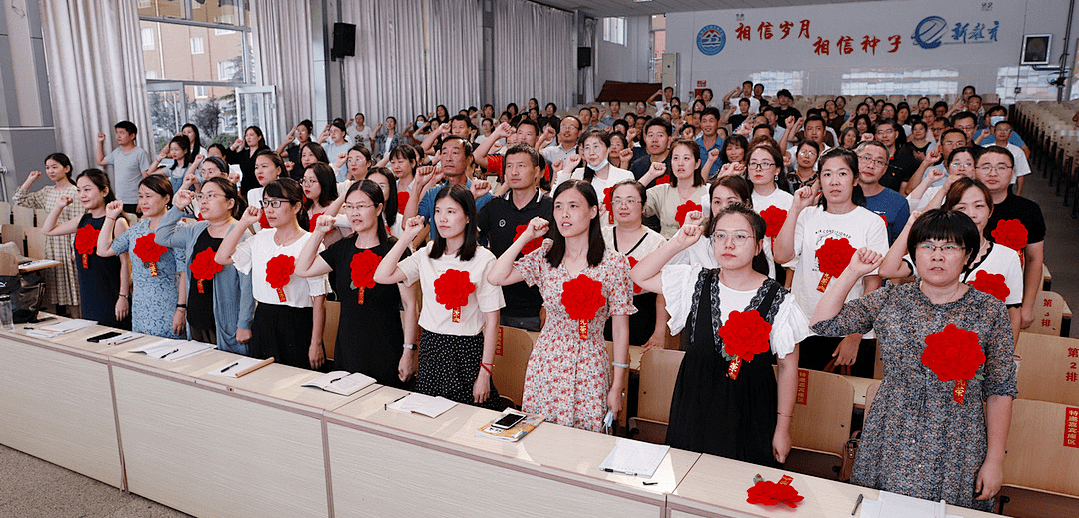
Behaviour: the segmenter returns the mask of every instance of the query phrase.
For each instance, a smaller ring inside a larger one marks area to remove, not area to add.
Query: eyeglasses
[[[316,179],[311,179],[303,178],[301,182],[302,185],[313,185],[318,184],[318,180]]]
[[[808,157],[814,157],[818,154],[816,152],[810,149],[806,149],[808,150],[803,150],[798,153],[799,156]]]
[[[264,199],[262,202],[263,208],[268,207],[275,208],[280,208],[284,204],[289,202],[287,200],[273,199]]]
[[[211,193],[207,193],[205,194],[198,194],[196,197],[197,200],[202,201],[204,200],[209,201],[219,197],[223,197],[223,194]]]
[[[712,234],[712,238],[713,242],[718,242],[722,243],[726,242],[728,238],[732,240],[736,246],[741,246],[747,243],[751,238],[750,234],[743,232],[728,233],[724,231],[718,231]]]
[[[776,165],[771,162],[749,162],[749,169],[755,169],[759,170],[764,169],[769,169]]]
[[[962,250],[960,246],[952,243],[941,245],[935,245],[928,242],[924,242],[918,245],[918,248],[926,252],[933,253],[931,252],[940,251],[947,255],[955,254]]]
[[[886,166],[887,162],[877,159],[871,157],[867,155],[863,155],[858,157],[860,162],[870,163],[880,167]]]
[[[342,209],[347,211],[360,210],[364,210],[373,208],[375,206],[372,204],[351,204],[347,203],[342,205]]]
[[[988,173],[994,170],[999,174],[1004,174],[1011,170],[1013,166],[1009,166],[1001,164],[996,166],[991,165],[987,165],[979,166],[976,168],[978,172],[983,173]]]
[[[968,168],[973,167],[973,163],[968,161],[969,162],[964,162],[954,161],[950,163],[950,167],[961,167]]]
[[[888,129],[878,129],[876,133],[878,134],[882,134],[886,135],[895,133],[894,132],[894,130],[890,128],[886,128]]]
[[[624,199],[616,198],[611,201],[613,206],[619,206],[624,205],[631,206],[640,203],[640,200],[632,199]]]

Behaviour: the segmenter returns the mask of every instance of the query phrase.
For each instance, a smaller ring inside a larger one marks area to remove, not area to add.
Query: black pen
[[[857,498],[855,507],[852,511],[851,515],[854,516],[863,500],[864,496],[863,494],[859,494],[858,498]]]
[[[330,381],[331,384],[335,382],[344,378],[345,377],[339,377]]]
[[[390,404],[394,404],[394,403],[398,402],[408,396],[410,394],[406,394],[394,400],[393,402],[389,403]],[[385,404],[384,405],[384,410],[388,410],[388,404]]]
[[[222,369],[220,372],[223,373],[238,365],[239,362],[238,361]]]
[[[179,351],[179,348],[177,348],[161,356],[159,359],[163,359],[167,356],[174,353]]]

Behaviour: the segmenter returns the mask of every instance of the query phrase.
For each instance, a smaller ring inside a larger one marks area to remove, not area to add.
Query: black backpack
[[[36,273],[30,273],[13,276],[0,276],[0,295],[9,295],[11,299],[14,323],[26,323],[36,320],[38,312],[44,304],[44,298],[46,283],[43,275]]]

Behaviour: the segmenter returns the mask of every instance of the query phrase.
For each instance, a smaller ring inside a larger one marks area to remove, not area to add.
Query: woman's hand
[[[616,419],[620,412],[622,406],[623,388],[618,383],[612,385],[607,397],[607,408],[614,415]]]
[[[315,233],[326,234],[333,230],[336,219],[334,216],[330,216],[326,214],[321,214],[316,221]]]
[[[928,182],[929,185],[945,177],[945,171],[941,168],[930,168],[927,173],[927,177],[922,181]],[[951,175],[954,176],[959,176],[957,175]]]
[[[842,339],[832,355],[835,360],[835,366],[846,366],[853,365],[857,358],[860,342],[860,335],[848,335]]]
[[[792,447],[792,442],[789,431],[784,432],[779,430],[777,427],[772,440],[773,455],[777,462],[784,463]]]
[[[172,330],[175,335],[186,336],[186,309],[178,307],[174,313],[174,316],[172,322]]]
[[[252,205],[245,210],[240,220],[240,224],[245,228],[251,226],[259,221],[262,212],[261,208]]]
[[[40,171],[31,171],[28,175],[23,185],[24,188],[29,188],[30,184],[31,185],[43,175]]]
[[[924,154],[924,159],[923,157],[922,162],[928,165],[932,165],[939,161],[941,157],[941,151],[938,145]]]
[[[859,278],[872,272],[879,266],[883,259],[882,254],[863,247],[856,252],[852,257],[844,273],[849,272]]]
[[[993,462],[987,460],[982,465],[976,477],[975,490],[977,493],[975,500],[982,501],[992,498],[999,492],[1002,484],[1003,477],[1002,464]]]
[[[410,379],[416,372],[416,367],[413,355],[413,351],[408,349],[404,349],[403,353],[398,366],[398,376],[401,381],[404,382]]]
[[[411,242],[419,235],[426,223],[423,216],[416,215],[410,218],[405,222],[402,235],[402,240],[406,242]]]
[[[665,348],[665,336],[661,333],[659,334],[653,334],[648,340],[641,348],[645,351],[655,349],[661,350]]]
[[[482,403],[486,402],[490,394],[490,387],[491,383],[490,376],[486,369],[481,367],[480,369],[473,387],[473,395],[475,403]]]
[[[246,344],[250,342],[252,335],[252,333],[250,329],[237,328],[235,336],[237,343],[242,344]]]
[[[114,220],[119,217],[123,210],[123,202],[120,200],[115,200],[108,203],[106,207],[106,217]]]
[[[528,224],[518,239],[518,241],[528,242],[536,238],[545,236],[549,229],[549,221],[541,217],[534,217]]]
[[[491,185],[489,181],[478,179],[473,179],[470,186],[470,191],[474,199],[478,199],[491,191]]]
[[[177,192],[174,198],[174,207],[178,210],[183,211],[190,205],[194,198],[194,192],[187,189]]]
[[[808,184],[796,190],[794,195],[794,199],[792,205],[792,213],[796,214],[815,203],[818,198],[819,194],[814,184]]]
[[[125,319],[129,313],[129,305],[128,298],[124,296],[119,296],[115,305],[115,316],[117,321],[121,321]]]
[[[58,199],[56,205],[57,209],[62,209],[73,203],[73,198],[68,195],[61,195]]]
[[[681,251],[695,244],[700,238],[703,232],[703,228],[696,222],[703,220],[703,216],[700,211],[693,211],[686,215],[685,223],[671,239],[676,243]],[[695,213],[699,215],[696,221],[691,219],[691,215]]]
[[[312,369],[317,370],[322,367],[325,357],[323,347],[321,342],[311,344],[309,351],[309,361]]]

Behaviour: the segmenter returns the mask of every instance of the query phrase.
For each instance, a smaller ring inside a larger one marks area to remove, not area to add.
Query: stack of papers
[[[933,501],[906,496],[881,490],[879,493],[878,500],[874,501],[866,499],[862,502],[860,518],[958,518],[953,515],[945,515],[946,505],[944,501]]]
[[[209,374],[233,378],[237,378],[261,368],[274,362],[274,358],[270,358],[263,360],[247,357],[243,357],[230,362],[218,369],[209,372]]]
[[[346,371],[334,371],[302,384],[301,386],[319,388],[326,391],[344,396],[349,396],[362,389],[370,385],[375,383],[375,379],[360,373],[356,373],[350,374]]]
[[[440,396],[436,397],[429,396],[417,393],[411,393],[386,406],[386,408],[405,412],[418,413],[432,418],[436,418],[443,413],[454,407],[456,403]]]
[[[116,345],[124,343],[145,336],[141,334],[132,332],[127,332],[114,337],[106,339],[100,340],[99,344],[110,345]]]
[[[670,446],[653,444],[627,439],[619,439],[615,446],[599,467],[605,472],[617,472],[639,477],[651,478],[669,451]]]
[[[215,345],[198,342],[170,339],[166,339],[144,346],[130,350],[127,352],[142,353],[154,358],[161,359],[173,362],[188,358],[208,350],[215,349]]]
[[[58,323],[41,327],[27,331],[26,335],[31,336],[45,338],[52,338],[67,333],[90,327],[97,325],[97,322],[83,319],[73,319]]]

